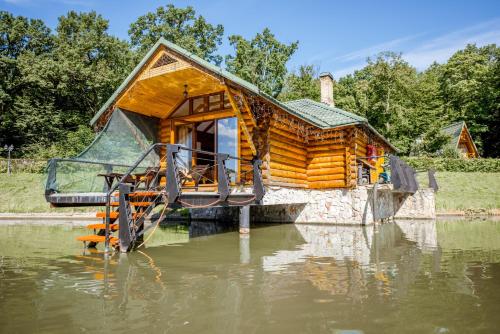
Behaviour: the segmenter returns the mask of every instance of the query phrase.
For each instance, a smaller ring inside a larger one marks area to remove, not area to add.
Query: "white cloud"
[[[366,62],[359,62],[354,65],[345,67],[335,71],[334,70],[332,74],[335,78],[339,79],[338,78],[354,73],[355,70],[358,70],[362,68],[366,65]]]
[[[470,44],[474,43],[480,46],[493,43],[500,44],[500,19],[494,19],[434,37],[432,38],[422,39],[423,33],[399,38],[347,53],[343,55],[334,57],[331,52],[325,52],[314,57],[315,61],[320,63],[322,68],[332,68],[334,77],[337,78],[353,73],[355,70],[363,68],[366,64],[366,59],[371,56],[383,51],[391,51],[402,52],[403,58],[419,70],[423,70],[435,61],[439,63],[446,62],[452,54]]]
[[[364,62],[368,57],[373,56],[383,51],[391,50],[415,39],[423,34],[415,34],[391,40],[347,53],[339,56],[335,56],[335,52],[331,50],[317,54],[309,59],[307,63],[319,63],[325,67],[329,67],[333,64],[344,63],[348,64],[356,61],[360,64],[364,64]],[[335,73],[344,73],[349,68],[355,68],[352,64],[341,70],[336,70]]]
[[[500,44],[500,19],[497,19],[472,26],[446,34],[437,37],[427,41],[415,48],[403,53],[403,58],[418,69],[421,70],[428,66],[435,61],[439,63],[446,62],[453,53],[469,44],[475,43],[479,46],[494,43]]]
[[[342,55],[343,56],[334,57],[332,60],[344,62],[346,61],[361,60],[359,59],[365,60],[369,57],[377,54],[384,51],[390,50],[416,38],[423,34],[416,34],[418,35],[413,35],[400,38],[392,40],[362,49]]]

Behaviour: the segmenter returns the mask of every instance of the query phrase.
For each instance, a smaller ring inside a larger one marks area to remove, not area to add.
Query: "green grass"
[[[463,210],[500,209],[500,173],[484,173],[476,172],[470,173],[448,172],[437,172],[436,177],[440,188],[436,198],[436,208],[439,212]],[[0,172],[0,213],[34,213],[57,212],[95,212],[96,208],[50,208],[44,197],[44,174],[23,173],[8,175]],[[419,174],[420,184],[426,186],[426,174]]]
[[[467,172],[436,172],[436,179],[440,188],[436,196],[436,208],[438,212],[452,211],[500,209],[500,173]],[[420,185],[427,186],[427,174],[419,174]]]
[[[95,212],[96,208],[50,208],[50,206],[46,201],[44,196],[45,174],[25,173],[16,173],[9,176],[5,173],[0,173],[0,213],[35,213],[58,212]]]

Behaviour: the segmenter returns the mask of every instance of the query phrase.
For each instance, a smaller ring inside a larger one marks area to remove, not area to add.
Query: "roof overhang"
[[[149,116],[161,117],[158,111],[158,105],[164,103],[167,110],[172,103],[164,96],[152,95],[157,102],[154,108],[157,112],[140,111],[144,106],[137,97],[147,92],[151,93],[159,88],[158,92],[168,90],[172,100],[182,95],[186,76],[190,78],[188,85],[189,94],[193,96],[202,91],[209,93],[206,87],[210,85],[209,91],[223,90],[226,84],[259,96],[271,104],[281,109],[311,125],[317,126],[281,102],[261,91],[257,86],[246,81],[225,70],[170,42],[163,38],[160,38],[134,69],[108,99],[91,120],[89,124],[94,125],[106,112],[114,104],[124,109],[145,114]],[[159,57],[158,52],[163,49],[168,50],[185,62],[196,65],[180,70],[174,71],[170,74],[166,73],[153,77],[149,77],[143,72]],[[204,83],[197,92],[196,85],[200,80]],[[169,75],[172,80],[173,85],[169,83]],[[124,98],[126,92],[132,93]]]
[[[366,120],[345,124],[340,124],[334,127],[322,127],[301,115],[288,106],[262,91],[255,85],[238,77],[231,73],[164,39],[160,38],[146,54],[139,63],[110,97],[91,120],[90,124],[95,125],[111,106],[115,105],[120,108],[142,114],[161,118],[167,115],[178,103],[182,101],[186,83],[189,96],[195,96],[224,90],[227,84],[252,94],[259,96],[276,107],[283,110],[308,124],[321,129],[330,129],[352,125],[364,125],[395,151],[400,151],[373,128]],[[162,51],[176,59],[179,63],[155,67],[154,65],[162,56]]]

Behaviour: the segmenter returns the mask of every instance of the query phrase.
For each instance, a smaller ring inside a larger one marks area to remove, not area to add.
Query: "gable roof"
[[[449,143],[455,147],[458,145],[460,137],[461,134],[464,126],[465,126],[465,122],[463,121],[458,121],[460,122],[453,123],[444,127],[440,130],[442,133],[451,137],[451,142]]]
[[[465,130],[471,141],[476,154],[479,155],[478,152],[477,148],[469,132],[466,124],[465,121],[460,121],[453,123],[442,128],[441,128],[440,132],[451,137],[450,145],[454,148],[457,148],[459,144],[460,138],[463,131]]]
[[[323,129],[331,129],[340,126],[362,124],[367,127],[378,136],[395,151],[399,151],[393,145],[373,128],[365,118],[343,110],[338,108],[334,108],[324,104],[307,99],[296,100],[283,103],[262,91],[255,85],[229,72],[221,67],[215,65],[169,41],[161,37],[147,53],[139,63],[110,97],[90,121],[90,125],[94,125],[105,112],[115,101],[140,72],[159,47],[163,46],[179,54],[192,61],[198,65],[269,101],[269,102],[306,122]]]
[[[190,60],[200,66],[236,84],[244,88],[253,93],[261,96],[284,109],[288,109],[283,104],[260,90],[257,86],[229,72],[221,67],[215,65],[169,41],[162,37],[161,37],[136,66],[133,70],[115,91],[90,121],[90,125],[94,125],[97,121],[119,96],[134,79],[149,60],[152,57],[159,47],[163,46],[173,51]]]

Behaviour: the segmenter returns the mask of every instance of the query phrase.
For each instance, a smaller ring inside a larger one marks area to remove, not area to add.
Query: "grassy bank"
[[[9,176],[5,173],[0,173],[0,213],[28,213],[65,212],[69,213],[74,212],[95,212],[95,209],[89,208],[51,208],[44,198],[45,175],[33,173],[17,173]]]
[[[451,212],[471,210],[481,210],[500,209],[500,173],[480,173],[438,172],[436,176],[440,189],[436,197],[436,207],[438,212]],[[44,174],[19,173],[9,176],[3,172],[0,176],[0,213],[31,213],[54,212],[95,212],[94,208],[72,208],[58,209],[50,208],[44,197]],[[422,179],[421,184],[426,186],[427,182]],[[420,177],[424,178],[427,175],[421,174]]]
[[[436,178],[440,189],[436,196],[436,206],[437,212],[477,210],[481,210],[500,209],[500,173],[495,173],[473,172],[469,173],[457,172],[436,172]],[[427,186],[427,182],[421,184]]]

